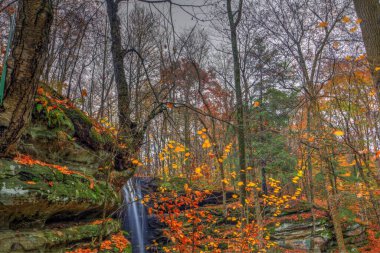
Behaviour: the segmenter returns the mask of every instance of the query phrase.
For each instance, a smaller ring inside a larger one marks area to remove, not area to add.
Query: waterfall
[[[123,189],[124,193],[124,199],[125,203],[123,228],[129,233],[129,238],[132,244],[132,253],[146,253],[145,247],[147,246],[147,235],[148,231],[147,220],[146,208],[141,202],[143,196],[141,190],[141,180],[137,178],[133,179],[130,179],[124,187]]]

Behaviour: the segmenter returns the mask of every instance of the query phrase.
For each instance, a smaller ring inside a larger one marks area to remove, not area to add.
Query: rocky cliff
[[[110,169],[112,164],[113,152],[117,147],[112,129],[104,127],[73,106],[71,102],[58,95],[52,90],[39,88],[33,113],[33,118],[18,148],[19,155],[13,159],[0,159],[0,252],[4,253],[13,252],[89,252],[101,243],[102,252],[127,252],[122,245],[126,243],[120,233],[120,222],[109,217],[115,217],[121,201],[117,188],[109,180],[112,176]]]

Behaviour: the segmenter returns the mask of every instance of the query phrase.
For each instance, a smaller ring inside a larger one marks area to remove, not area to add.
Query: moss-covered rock
[[[56,169],[45,166],[35,165],[22,165],[10,160],[0,160],[0,228],[37,227],[43,227],[47,220],[65,219],[84,216],[91,217],[102,212],[105,199],[108,202],[105,208],[107,212],[115,210],[120,203],[118,195],[111,187],[103,182],[95,180],[91,177],[82,173],[67,175]]]
[[[79,109],[75,107],[72,103],[49,87],[43,86],[36,98],[36,103],[33,111],[32,120],[23,137],[19,147],[20,153],[32,155],[34,157],[52,163],[75,167],[94,172],[100,167],[111,163],[114,157],[113,153],[117,148],[115,135],[110,130],[105,128],[95,120]]]
[[[59,129],[51,129],[43,125],[35,125],[28,128],[19,146],[20,153],[27,154],[46,162],[56,164],[62,165],[84,171],[87,173],[92,174],[96,173],[98,168],[110,163],[112,159],[112,153],[102,149],[94,150],[82,145],[76,141],[66,132]]]
[[[120,230],[119,222],[113,220],[109,220],[99,224],[90,223],[79,225],[70,226],[65,228],[54,228],[39,230],[22,230],[18,231],[10,230],[2,231],[0,234],[0,253],[22,253],[26,252],[31,253],[66,253],[68,246],[82,242],[90,242],[101,235],[104,237],[117,232]]]

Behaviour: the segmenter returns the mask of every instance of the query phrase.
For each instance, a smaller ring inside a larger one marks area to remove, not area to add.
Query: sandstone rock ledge
[[[119,222],[113,220],[109,220],[99,224],[87,224],[72,226],[65,228],[53,228],[38,230],[5,230],[0,233],[0,253],[22,253],[26,252],[31,253],[38,253],[42,252],[47,253],[65,253],[68,247],[69,246],[79,242],[87,241],[91,241],[92,239],[101,235],[104,237],[117,232],[120,228]]]
[[[109,213],[117,209],[120,203],[118,194],[109,186],[104,182],[97,181],[89,176],[78,174],[67,175],[62,173],[58,170],[44,166],[36,165],[21,165],[11,160],[0,160],[0,229],[37,228],[43,228],[46,222],[57,220],[78,219],[84,216],[87,218],[95,217],[99,217],[103,210],[105,201],[105,211]]]

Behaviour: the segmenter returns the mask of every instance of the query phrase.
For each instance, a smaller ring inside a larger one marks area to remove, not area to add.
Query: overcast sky
[[[202,19],[204,19],[207,17],[205,15],[209,16],[210,11],[210,7],[194,8],[188,5],[200,6],[217,0],[172,0],[173,4],[172,9],[174,23],[176,30],[180,31],[186,29],[192,28],[196,24],[197,20],[192,17],[193,14]],[[160,12],[165,13],[165,17],[169,18],[168,9],[169,11],[169,3],[157,3],[159,4],[150,5],[151,9],[157,11],[155,12]],[[202,27],[208,26],[208,22],[203,22],[198,20],[198,25]],[[148,6],[150,4],[142,3],[143,6]],[[177,6],[176,7],[177,3],[179,5],[183,5],[183,7]]]

